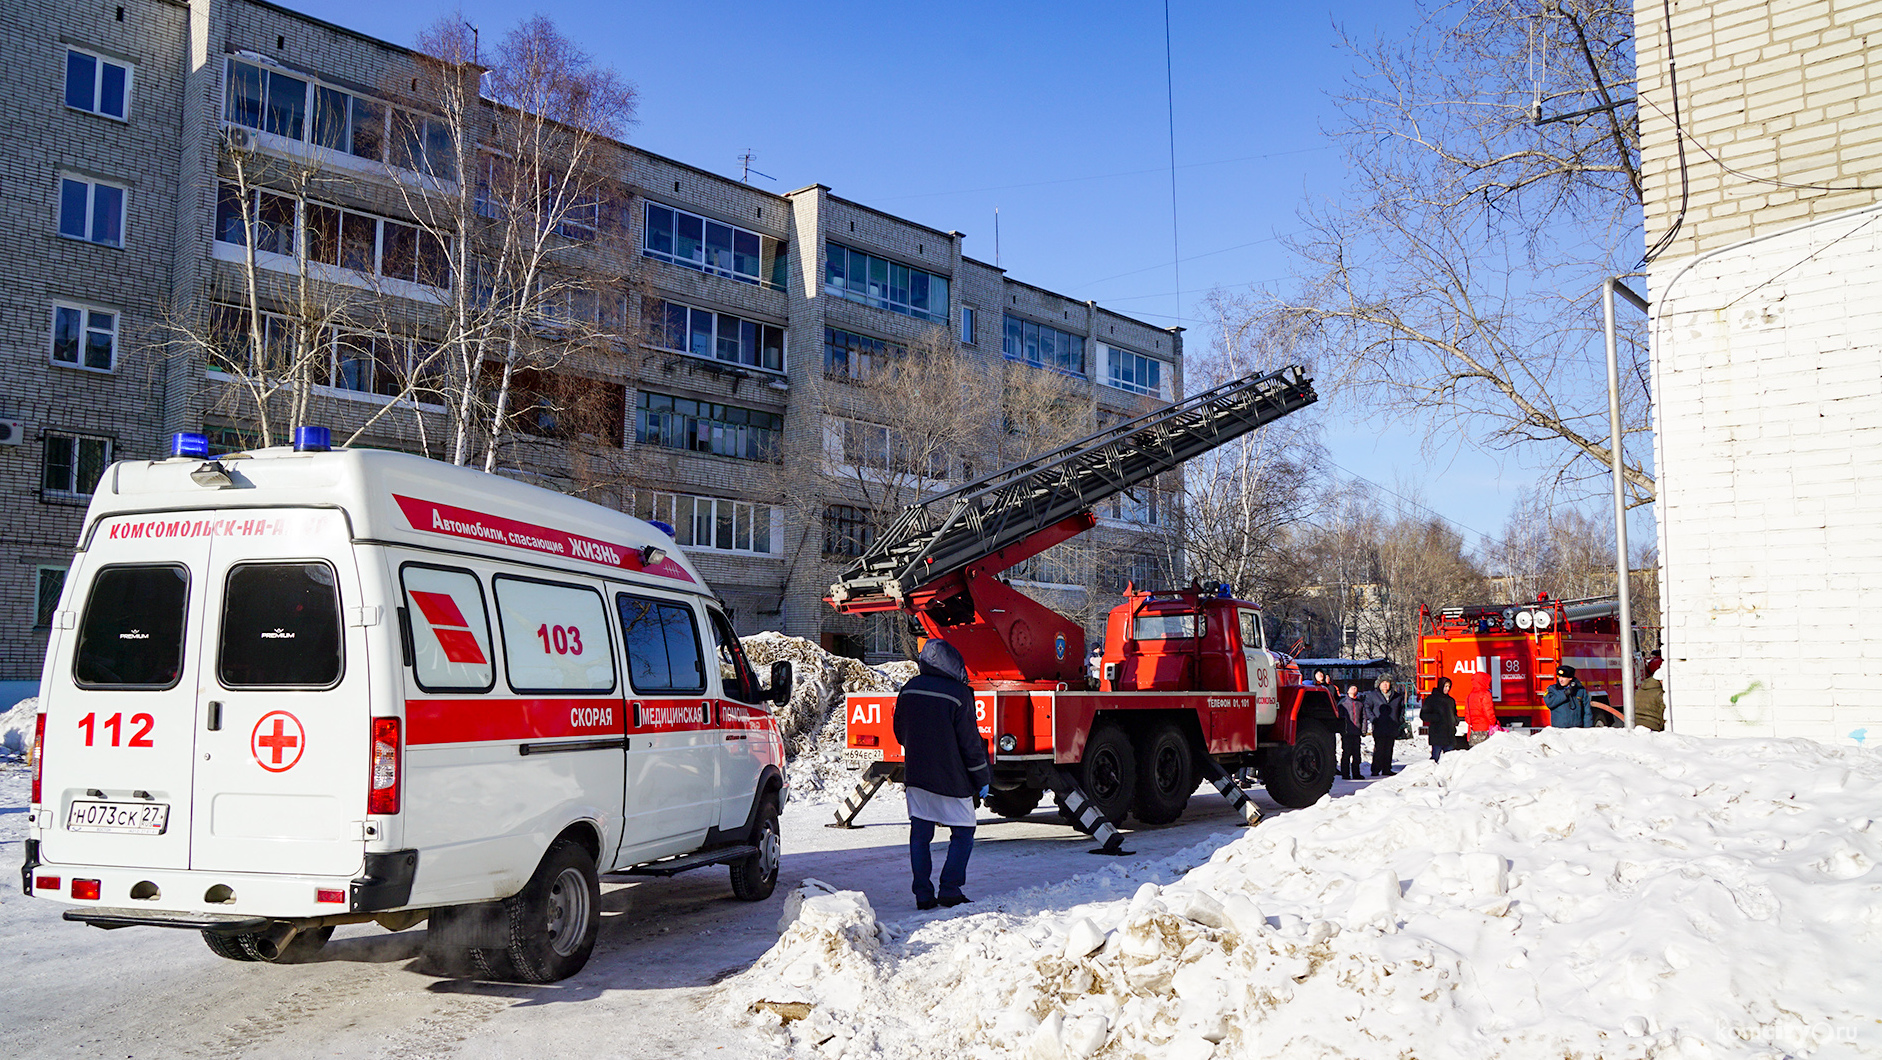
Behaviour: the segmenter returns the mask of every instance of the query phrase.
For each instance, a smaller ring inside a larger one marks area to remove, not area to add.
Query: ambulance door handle
[[[219,731],[222,724],[222,708],[223,704],[219,701],[210,701],[207,705],[207,723],[206,728],[210,731]]]

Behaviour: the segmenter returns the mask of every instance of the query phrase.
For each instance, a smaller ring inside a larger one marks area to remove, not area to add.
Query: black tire
[[[489,978],[532,983],[555,982],[576,974],[586,964],[596,940],[599,920],[599,881],[593,856],[576,843],[564,839],[553,844],[522,891],[500,903],[508,921],[510,944],[502,951],[472,949],[471,958]]]
[[[230,960],[248,962],[259,960],[242,941],[246,936],[225,934],[206,930],[201,932],[204,941],[210,950],[218,956]]]
[[[997,789],[993,790],[986,802],[987,807],[1000,816],[1009,819],[1020,819],[1030,816],[1041,802],[1044,794],[1043,790],[1029,787],[1019,787],[1005,790]]]
[[[731,883],[735,897],[746,902],[762,901],[771,896],[777,883],[781,859],[781,840],[780,813],[776,795],[768,793],[763,796],[752,843],[759,848],[756,852],[730,865]]]
[[[1261,772],[1263,782],[1271,798],[1281,805],[1291,808],[1301,808],[1314,804],[1330,790],[1335,774],[1336,761],[1333,734],[1322,725],[1307,723],[1298,728],[1294,745],[1274,750],[1264,763]]]
[[[1130,739],[1121,727],[1110,723],[1104,723],[1094,728],[1086,744],[1077,772],[1078,781],[1086,796],[1113,825],[1121,824],[1131,808],[1136,786],[1136,758]]]
[[[1163,825],[1173,822],[1181,816],[1197,783],[1192,748],[1187,736],[1174,724],[1166,724],[1153,730],[1138,749],[1133,814],[1138,821],[1147,825]]]

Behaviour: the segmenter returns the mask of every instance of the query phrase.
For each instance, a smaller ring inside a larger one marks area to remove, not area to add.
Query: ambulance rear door
[[[55,613],[48,651],[42,802],[53,818],[43,834],[41,856],[50,863],[177,869],[188,868],[204,584],[210,546],[209,536],[184,533],[180,516],[125,516],[101,520],[70,570],[65,608]]]
[[[204,633],[200,665],[190,865],[192,869],[340,876],[361,870],[371,756],[367,635],[386,626],[378,607],[364,606],[346,518],[338,511],[292,509],[219,511],[214,517],[225,530],[214,537],[201,590]]]

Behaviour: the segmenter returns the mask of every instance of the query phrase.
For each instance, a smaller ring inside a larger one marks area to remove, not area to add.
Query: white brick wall
[[[1679,733],[1725,736],[1800,736],[1839,742],[1882,736],[1882,640],[1869,625],[1882,615],[1882,492],[1863,487],[1882,478],[1882,207],[1870,207],[1682,260],[1657,262],[1651,276],[1660,535],[1668,653],[1669,725]]]

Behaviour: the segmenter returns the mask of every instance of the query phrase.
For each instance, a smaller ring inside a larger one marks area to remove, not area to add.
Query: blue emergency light
[[[302,426],[294,429],[292,449],[296,452],[328,452],[331,448],[331,430],[325,427],[313,426]]]
[[[173,457],[206,458],[209,454],[209,446],[206,434],[195,432],[177,432],[172,435],[171,443]]]
[[[666,534],[671,539],[676,539],[675,528],[663,521],[657,520],[651,520],[648,524]]]

